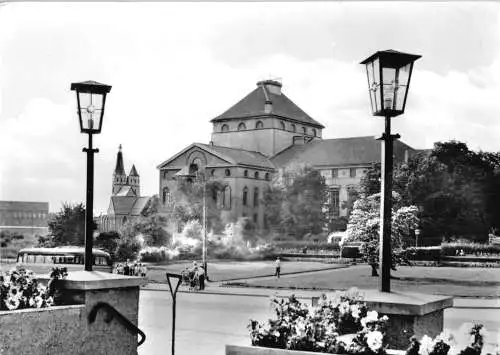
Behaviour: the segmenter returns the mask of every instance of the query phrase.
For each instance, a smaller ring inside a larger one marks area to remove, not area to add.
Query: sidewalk
[[[219,283],[212,282],[208,282],[204,291],[189,291],[186,289],[179,288],[178,293],[191,293],[213,295],[228,295],[239,296],[262,297],[288,297],[293,294],[300,299],[309,299],[320,296],[323,293],[332,293],[332,291],[314,290],[301,290],[279,289],[251,287],[232,287],[220,286]],[[500,309],[500,299],[496,298],[489,299],[483,298],[466,298],[456,297],[454,300],[454,308]],[[163,291],[170,292],[167,284],[149,283],[141,288],[142,290],[153,291]],[[359,292],[364,292],[360,288]]]

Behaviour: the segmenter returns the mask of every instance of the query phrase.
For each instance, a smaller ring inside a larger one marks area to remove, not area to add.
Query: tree
[[[109,232],[103,232],[98,235],[95,239],[94,246],[97,248],[103,249],[111,255],[111,257],[114,257],[119,243],[120,238],[120,234],[114,230]]]
[[[421,226],[423,239],[429,244],[440,242],[442,237],[446,239],[462,237],[478,241],[485,241],[490,227],[495,226],[500,215],[499,208],[496,202],[500,196],[498,188],[500,184],[498,172],[500,157],[499,153],[472,152],[463,142],[451,141],[436,143],[432,151],[419,154],[409,160],[408,164],[403,164],[395,169],[394,176],[394,190],[399,192],[406,203],[421,206],[423,211],[421,215],[422,224]]]
[[[364,254],[366,259],[372,270],[372,276],[378,276],[376,271],[379,261],[380,221],[380,193],[369,196],[363,195],[356,201],[347,226],[347,240],[364,242]],[[403,250],[414,244],[414,230],[418,227],[419,221],[417,214],[418,210],[416,206],[404,206],[398,193],[392,192],[393,206],[392,212],[391,245],[393,267],[398,264],[405,263]]]
[[[167,214],[178,223],[183,225],[189,221],[194,220],[202,221],[203,217],[203,194],[205,193],[206,212],[207,230],[221,231],[224,227],[221,218],[221,209],[218,203],[225,185],[222,181],[216,180],[211,180],[204,182],[200,179],[195,179],[192,181],[179,181],[172,190],[172,198],[170,202],[166,207]]]
[[[306,165],[293,165],[284,170],[282,177],[275,177],[268,188],[265,190],[263,200],[266,207],[266,214],[267,220],[271,228],[279,231],[286,236],[293,235],[297,238],[300,238],[307,233],[317,234],[322,232],[326,220],[323,210],[326,197],[326,185],[324,179],[318,170]]]
[[[55,246],[64,245],[72,245],[83,246],[85,242],[85,206],[81,203],[77,204],[63,203],[61,210],[59,212],[54,214],[48,222],[49,234],[52,236],[51,241]],[[92,220],[92,229],[93,231],[97,229],[96,223]]]
[[[23,240],[25,238],[22,234],[14,232],[6,231],[0,231],[0,246],[1,248],[5,248],[12,244],[15,241]]]

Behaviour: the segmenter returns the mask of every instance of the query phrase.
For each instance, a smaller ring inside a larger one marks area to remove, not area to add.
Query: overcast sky
[[[79,132],[74,93],[69,90],[71,82],[94,80],[111,85],[102,133],[94,139],[100,151],[95,158],[95,209],[97,213],[107,211],[118,144],[123,144],[124,162],[127,173],[134,163],[140,175],[143,195],[157,194],[159,177],[156,166],[193,142],[209,142],[211,130],[210,119],[223,112],[255,88],[256,81],[268,78],[282,78],[284,93],[312,117],[326,126],[322,137],[331,138],[381,134],[383,121],[370,115],[365,69],[358,63],[377,50],[392,49],[423,55],[415,66],[405,114],[394,120],[394,131],[401,134],[403,141],[415,148],[431,148],[434,142],[454,139],[465,141],[471,149],[500,151],[500,27],[500,4],[486,2],[400,3],[396,2],[240,3],[11,3],[0,5],[0,200],[49,201],[51,211],[59,211],[62,202],[85,202],[86,154],[82,152],[88,138]]]

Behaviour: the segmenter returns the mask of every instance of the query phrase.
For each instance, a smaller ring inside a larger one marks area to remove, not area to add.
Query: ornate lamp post
[[[84,81],[86,82],[74,83],[71,84],[71,90],[76,92],[77,100],[78,114],[81,132],[88,134],[89,144],[88,148],[83,148],[83,151],[87,153],[87,179],[86,198],[85,229],[85,271],[92,271],[93,257],[92,258],[93,238],[93,202],[94,168],[94,156],[99,150],[92,147],[92,135],[100,133],[103,121],[106,96],[111,90],[111,86],[92,81]]]
[[[172,348],[171,354],[174,355],[175,353],[175,337],[176,315],[176,296],[177,292],[182,280],[182,276],[179,274],[170,273],[166,273],[166,276],[169,287],[170,292],[172,296],[172,333],[171,350]],[[172,284],[175,279],[176,284],[174,285]]]
[[[377,52],[360,63],[366,66],[372,115],[385,117],[385,131],[379,139],[383,141],[382,148],[382,176],[380,217],[381,221],[380,234],[380,275],[379,291],[384,292],[390,292],[391,244],[392,196],[393,148],[393,140],[400,138],[399,134],[391,135],[391,118],[400,115],[404,112],[414,62],[422,56],[409,54],[391,50]]]

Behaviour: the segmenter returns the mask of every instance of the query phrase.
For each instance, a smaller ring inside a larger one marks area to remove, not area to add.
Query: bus
[[[53,267],[66,267],[68,271],[83,271],[85,249],[83,247],[65,246],[64,247],[44,248],[32,247],[34,248],[25,248],[18,251],[17,258],[17,264],[23,266],[37,274],[48,274]],[[112,272],[113,264],[109,253],[97,249],[93,249],[93,271]]]

